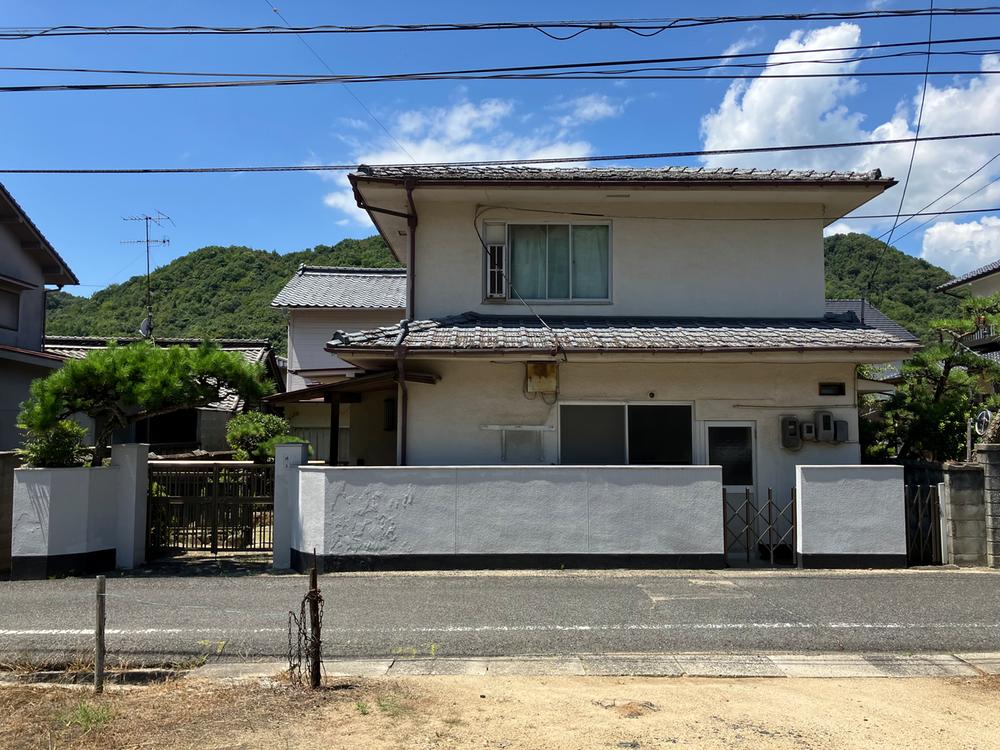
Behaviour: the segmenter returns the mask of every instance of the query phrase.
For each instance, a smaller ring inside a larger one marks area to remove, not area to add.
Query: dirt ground
[[[441,677],[330,681],[323,691],[313,692],[285,684],[224,686],[188,680],[144,688],[112,688],[100,698],[85,690],[56,687],[0,687],[0,749],[115,748],[198,749],[283,748],[492,748],[699,748],[996,748],[1000,742],[1000,678],[932,679],[734,679],[566,677]]]

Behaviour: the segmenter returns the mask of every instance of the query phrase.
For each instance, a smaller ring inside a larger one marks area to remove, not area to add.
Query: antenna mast
[[[150,249],[151,245],[168,245],[170,242],[169,238],[150,239],[150,222],[162,228],[162,222],[166,220],[173,224],[173,219],[157,209],[155,216],[147,214],[123,217],[123,221],[143,221],[145,230],[145,236],[143,240],[130,240],[122,241],[122,244],[144,244],[146,255],[146,317],[139,327],[138,331],[144,338],[151,339],[153,332],[153,318],[151,284],[151,262]]]

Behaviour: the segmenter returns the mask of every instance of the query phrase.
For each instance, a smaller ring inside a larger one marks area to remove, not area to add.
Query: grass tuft
[[[73,709],[63,716],[63,721],[66,726],[78,726],[87,733],[106,724],[111,718],[111,709],[104,706],[97,706],[81,700]]]

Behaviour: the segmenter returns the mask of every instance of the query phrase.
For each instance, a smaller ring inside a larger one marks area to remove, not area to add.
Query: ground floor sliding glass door
[[[693,410],[691,404],[663,403],[566,403],[560,405],[559,424],[559,452],[561,464],[576,465],[689,465],[693,463]]]

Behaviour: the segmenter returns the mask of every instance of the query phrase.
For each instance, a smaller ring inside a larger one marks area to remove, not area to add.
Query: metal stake
[[[103,692],[104,684],[105,658],[105,625],[106,579],[103,574],[96,577],[96,611],[95,634],[95,664],[94,685],[95,693],[99,694]]]

